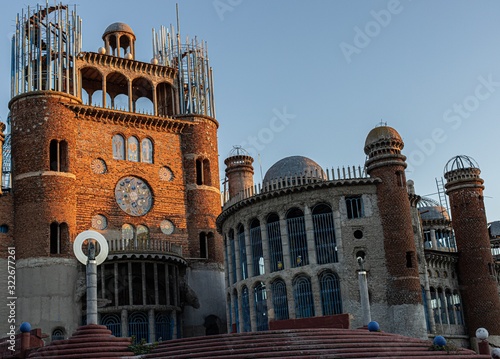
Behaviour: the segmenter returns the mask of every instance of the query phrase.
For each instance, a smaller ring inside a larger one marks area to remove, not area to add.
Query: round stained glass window
[[[152,204],[152,194],[150,188],[141,178],[131,177],[125,177],[119,180],[115,188],[115,198],[117,203],[122,210],[128,214],[134,216],[142,216],[150,211]]]
[[[172,170],[168,167],[161,167],[159,170],[159,177],[161,181],[172,181],[174,177]]]
[[[104,216],[99,214],[92,217],[92,228],[99,230],[103,230],[107,228],[107,218]]]
[[[91,164],[91,168],[94,173],[99,174],[103,174],[107,172],[107,167],[105,161],[99,158],[92,160]]]
[[[173,233],[175,228],[174,224],[169,220],[163,220],[160,224],[160,228],[163,233],[169,235]]]

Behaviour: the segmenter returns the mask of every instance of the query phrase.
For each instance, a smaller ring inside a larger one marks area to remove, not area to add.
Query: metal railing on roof
[[[223,206],[227,207],[245,199],[267,192],[304,185],[331,181],[363,179],[370,178],[363,167],[359,166],[342,167],[327,169],[323,172],[315,171],[282,177],[270,180],[248,188],[232,197],[230,197],[228,191],[223,191],[221,194],[221,201]]]

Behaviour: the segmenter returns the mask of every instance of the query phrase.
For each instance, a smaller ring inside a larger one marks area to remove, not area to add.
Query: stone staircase
[[[342,329],[298,329],[294,330],[282,330],[248,333],[229,334],[173,340],[160,343],[151,353],[145,356],[146,359],[160,358],[179,359],[192,359],[199,358],[222,359],[305,358],[375,358],[384,359],[423,358],[459,358],[490,359],[489,355],[479,355],[470,350],[464,349],[449,352],[429,350],[432,342],[381,332],[371,332],[361,329],[356,330]]]
[[[111,335],[111,331],[104,326],[100,325],[86,325],[78,328],[71,338],[64,340],[57,340],[52,342],[47,346],[40,349],[30,354],[28,358],[39,358],[82,359],[99,359],[103,358],[110,359],[121,359],[127,357],[132,357],[134,354],[127,348],[131,343],[131,338],[118,338]]]

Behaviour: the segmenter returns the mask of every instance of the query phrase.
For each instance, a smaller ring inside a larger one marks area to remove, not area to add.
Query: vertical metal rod
[[[27,44],[27,61],[26,65],[27,69],[27,85],[28,91],[32,91],[32,69],[31,54],[32,50],[31,43],[31,25],[29,17],[30,17],[30,8],[28,5],[27,12],[27,18],[26,25],[25,23],[27,34],[26,32]]]

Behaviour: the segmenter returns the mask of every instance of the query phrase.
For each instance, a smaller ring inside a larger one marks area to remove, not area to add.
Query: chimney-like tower
[[[247,189],[252,188],[254,184],[253,179],[254,170],[252,164],[254,160],[244,149],[238,146],[234,146],[233,150],[231,151],[230,156],[224,162],[226,166],[225,171],[228,183],[229,191],[229,197],[231,198]]]
[[[409,198],[405,175],[406,157],[400,153],[405,144],[396,130],[387,126],[380,126],[371,130],[366,139],[364,151],[368,156],[366,163],[367,173],[372,177],[377,177],[382,180],[377,186],[377,202],[383,228],[385,258],[388,274],[386,290],[387,302],[393,327],[392,332],[415,337],[426,338],[425,316],[422,302],[421,291]]]
[[[490,340],[498,345],[500,338],[500,302],[496,280],[494,260],[492,256],[483,198],[484,182],[480,176],[481,172],[476,162],[470,157],[462,155],[450,159],[445,167],[444,176],[447,181],[445,188],[450,201],[452,220],[452,225],[456,239],[459,258],[458,263],[459,281],[466,322],[470,337],[475,337],[476,330],[482,326],[490,332]]]

